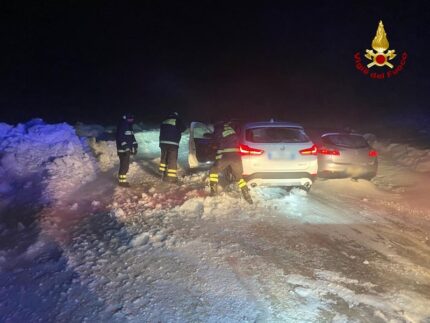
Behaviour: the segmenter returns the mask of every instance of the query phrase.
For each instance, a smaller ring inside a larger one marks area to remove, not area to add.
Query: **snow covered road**
[[[182,186],[170,186],[159,182],[155,174],[156,162],[152,156],[142,155],[131,167],[132,189],[117,188],[114,184],[114,166],[111,159],[100,157],[105,170],[57,203],[48,205],[39,210],[34,222],[14,230],[3,228],[2,237],[10,238],[12,233],[24,239],[20,251],[10,246],[1,250],[0,301],[0,320],[8,322],[32,321],[73,322],[390,322],[430,322],[430,209],[422,191],[428,188],[428,173],[417,174],[397,164],[388,157],[382,157],[379,175],[372,183],[360,180],[356,182],[348,179],[317,181],[309,194],[299,190],[286,191],[279,188],[256,188],[251,191],[256,204],[249,206],[235,190],[216,197],[208,197],[204,183],[205,172],[184,175]],[[106,153],[107,147],[98,147]]]

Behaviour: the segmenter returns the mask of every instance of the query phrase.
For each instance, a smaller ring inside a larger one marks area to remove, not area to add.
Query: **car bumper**
[[[376,175],[378,166],[377,162],[370,164],[362,165],[350,164],[330,163],[325,163],[321,164],[320,162],[318,169],[318,177],[354,177],[367,176],[371,175],[374,176]]]
[[[316,176],[312,174],[304,172],[264,172],[260,173],[256,173],[248,175],[244,175],[244,179],[252,186],[311,186]]]

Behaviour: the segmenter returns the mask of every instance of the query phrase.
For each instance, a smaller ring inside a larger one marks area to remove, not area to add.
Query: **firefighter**
[[[117,151],[120,161],[120,165],[119,169],[118,178],[119,186],[126,187],[130,186],[127,180],[127,173],[129,169],[130,159],[130,155],[134,155],[137,154],[138,144],[136,140],[134,135],[133,128],[134,116],[130,114],[126,114],[122,116],[122,117],[117,126],[116,139]]]
[[[246,181],[242,178],[243,170],[242,161],[239,152],[239,140],[236,132],[230,123],[226,122],[223,122],[215,128],[214,138],[217,144],[217,150],[215,162],[211,168],[209,177],[210,181],[210,187],[211,195],[216,195],[219,177],[219,173],[229,168],[239,187],[245,200],[250,204],[253,204]]]
[[[159,169],[163,180],[171,182],[177,182],[177,163],[179,143],[181,138],[181,133],[185,131],[186,128],[179,116],[178,112],[175,112],[168,115],[162,122],[160,127],[160,131],[159,144],[161,151],[161,155]]]

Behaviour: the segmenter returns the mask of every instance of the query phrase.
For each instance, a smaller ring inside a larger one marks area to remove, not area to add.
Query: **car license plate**
[[[291,152],[287,152],[283,151],[285,152],[269,152],[268,155],[268,159],[271,160],[293,160],[297,159],[297,157],[295,153]]]
[[[347,173],[350,174],[354,175],[358,175],[363,172],[362,167],[355,165],[353,166],[351,166],[347,168]]]

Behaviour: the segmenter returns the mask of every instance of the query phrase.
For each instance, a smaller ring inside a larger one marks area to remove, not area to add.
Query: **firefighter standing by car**
[[[217,192],[217,188],[219,176],[219,173],[229,168],[239,187],[245,200],[251,205],[253,203],[246,181],[242,178],[243,170],[242,161],[239,152],[239,140],[236,132],[230,123],[226,122],[223,122],[215,128],[214,136],[217,144],[217,150],[215,162],[211,168],[209,177],[210,181],[210,185],[211,195],[215,195]]]
[[[130,186],[127,180],[127,173],[129,169],[130,159],[130,155],[134,155],[137,154],[138,144],[135,138],[133,130],[133,125],[134,119],[133,115],[129,114],[122,115],[122,117],[117,126],[116,139],[117,152],[120,160],[120,164],[118,176],[119,186],[126,187]]]
[[[159,169],[163,180],[171,182],[177,182],[177,163],[179,144],[181,137],[181,133],[187,129],[184,125],[177,112],[175,112],[168,115],[166,119],[163,120],[160,126],[160,131],[159,144],[161,151],[161,155]]]

